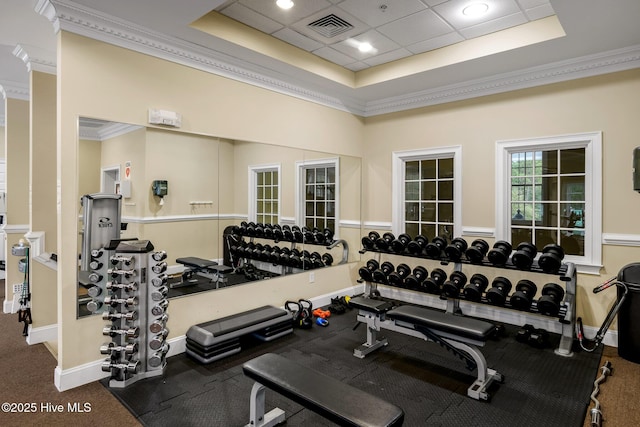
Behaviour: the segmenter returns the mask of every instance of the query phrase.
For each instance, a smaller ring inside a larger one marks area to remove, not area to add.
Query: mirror
[[[167,252],[168,299],[322,267],[326,267],[359,260],[360,228],[361,158],[253,142],[227,140],[215,137],[111,122],[83,117],[79,119],[79,192],[78,196],[79,230],[84,230],[82,195],[119,193],[121,220],[120,238],[149,240],[156,249]],[[101,312],[101,308],[91,307],[93,283],[87,278],[91,271],[81,259],[79,273],[78,316]],[[273,238],[275,227],[311,232],[304,241]],[[250,235],[240,231],[257,225],[270,229],[268,234]],[[77,251],[82,255],[82,241],[85,233],[80,232]],[[326,228],[331,230],[330,240],[321,240]]]

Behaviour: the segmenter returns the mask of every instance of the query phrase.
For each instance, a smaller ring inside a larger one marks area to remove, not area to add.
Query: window
[[[420,233],[429,239],[437,236],[445,236],[449,240],[458,236],[461,230],[461,147],[449,147],[448,148],[401,152],[393,152],[393,228],[396,233],[406,233],[414,237]]]
[[[338,216],[339,208],[339,158],[333,159],[324,159],[309,161],[297,162],[299,190],[299,199],[296,216],[298,224],[305,226],[310,229],[317,228],[321,230],[327,227],[337,234],[336,226],[339,220]]]
[[[601,260],[601,133],[590,133],[556,137],[511,141],[501,141],[497,143],[498,188],[497,203],[497,224],[496,237],[509,241],[515,246],[521,242],[531,242],[541,251],[546,244],[555,243],[563,247],[567,260],[577,264],[583,273],[599,267]]]
[[[249,166],[249,220],[257,223],[270,224],[275,224],[279,223],[280,191],[280,165],[264,165],[260,166]]]

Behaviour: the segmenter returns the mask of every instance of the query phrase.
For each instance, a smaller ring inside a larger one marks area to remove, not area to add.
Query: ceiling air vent
[[[352,24],[333,14],[331,14],[310,23],[307,26],[326,38],[331,38],[350,30],[354,28]]]

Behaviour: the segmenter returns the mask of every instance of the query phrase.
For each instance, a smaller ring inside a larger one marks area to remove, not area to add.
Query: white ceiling
[[[613,3],[600,0],[483,0],[493,8],[483,22],[464,23],[454,13],[468,0],[295,0],[294,13],[287,15],[273,7],[274,0],[1,0],[0,5],[0,86],[7,96],[28,99],[28,69],[55,72],[55,29],[59,28],[306,99],[367,116],[620,70],[640,67],[640,0],[617,0]],[[474,56],[422,68],[364,85],[351,84],[303,69],[296,64],[199,30],[189,25],[213,10],[248,24],[274,36],[273,41],[289,43],[339,65],[333,65],[356,79],[366,73],[425,56],[493,36],[504,28],[533,24],[554,13],[566,35],[526,46]],[[356,27],[330,40],[309,31],[306,24],[329,13],[340,17]],[[355,52],[348,38],[369,39],[379,51],[366,55]],[[3,105],[0,109],[0,120],[4,116]]]

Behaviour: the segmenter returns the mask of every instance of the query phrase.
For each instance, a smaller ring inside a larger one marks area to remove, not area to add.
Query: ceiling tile
[[[462,14],[462,10],[469,4],[469,0],[452,0],[438,5],[433,8],[440,16],[457,29],[469,27],[516,13],[521,11],[515,0],[483,0],[489,7],[488,12],[480,17],[468,17]]]
[[[451,27],[430,10],[424,10],[380,27],[377,29],[383,34],[400,45],[409,45],[427,39],[445,34],[452,31]]]
[[[452,32],[447,34],[429,39],[424,41],[413,44],[407,47],[408,50],[415,54],[423,53],[428,51],[433,50],[457,43],[466,40],[458,32]]]
[[[250,26],[268,34],[270,34],[284,27],[277,22],[239,3],[234,3],[219,12],[224,15]]]
[[[543,5],[525,10],[525,13],[529,20],[534,20],[541,19],[546,17],[555,15],[555,12],[550,4],[543,4]]]
[[[512,15],[507,16],[487,22],[471,27],[461,29],[460,32],[464,37],[468,39],[481,36],[526,23],[528,22],[523,13],[517,13]]]
[[[549,0],[517,0],[517,1],[520,5],[522,9],[529,9],[544,5],[549,5],[550,7]]]
[[[330,7],[331,3],[326,0],[295,0],[295,7],[287,10],[284,10],[275,5],[275,1],[259,0],[240,0],[240,3],[267,17],[284,25],[289,25],[321,10]]]
[[[419,0],[404,0],[382,1],[360,0],[346,0],[339,4],[339,7],[356,16],[365,23],[372,27],[376,27],[394,21],[410,14],[425,10],[426,6]]]
[[[357,58],[351,57],[342,53],[337,51],[330,47],[324,47],[317,50],[313,51],[314,54],[336,64],[343,66],[350,63],[357,61]]]
[[[400,46],[375,30],[371,30],[365,33],[332,45],[333,48],[339,51],[357,59],[362,60],[400,48]],[[358,49],[359,43],[363,42],[369,42],[375,50],[371,52],[360,52]]]
[[[369,58],[363,61],[370,66],[374,66],[390,62],[407,57],[412,55],[412,52],[404,48],[400,48],[386,53]]]
[[[321,48],[323,44],[301,34],[291,29],[287,28],[284,28],[272,34],[275,37],[281,40],[305,50],[312,51]]]
[[[354,72],[369,68],[369,65],[363,62],[357,62],[353,63],[344,65],[344,67]]]

